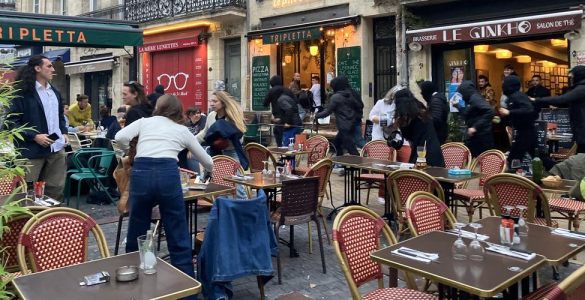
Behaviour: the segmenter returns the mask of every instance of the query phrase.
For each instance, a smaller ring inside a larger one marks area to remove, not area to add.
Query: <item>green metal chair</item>
[[[110,200],[112,204],[116,203],[115,199],[110,195],[106,186],[104,185],[103,180],[108,180],[110,177],[111,170],[115,156],[115,152],[110,150],[102,149],[91,152],[91,156],[87,162],[80,159],[79,155],[73,156],[73,162],[76,168],[79,172],[72,173],[69,177],[65,189],[67,204],[69,207],[70,197],[70,191],[69,186],[72,180],[78,181],[77,190],[76,208],[79,208],[81,185],[82,181],[87,181],[90,186],[90,190],[94,190],[104,192]]]
[[[244,135],[244,141],[245,145],[248,142],[252,141],[257,143],[261,143],[261,135],[259,129],[260,124],[246,124],[246,131]]]

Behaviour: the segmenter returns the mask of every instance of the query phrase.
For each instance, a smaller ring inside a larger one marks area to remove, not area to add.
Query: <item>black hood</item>
[[[344,76],[338,76],[332,80],[330,84],[334,92],[339,92],[344,90],[348,90],[350,89],[350,85],[348,79]]]
[[[521,82],[519,78],[517,76],[513,75],[508,75],[510,76],[505,77],[503,81],[502,86],[503,93],[507,96],[519,91],[521,87]]]
[[[157,85],[155,88],[155,92],[162,95],[163,93],[164,95],[164,86],[162,85]]]
[[[434,83],[430,81],[425,81],[420,84],[421,94],[422,95],[424,100],[428,102],[430,101],[433,94],[434,93],[438,91],[438,90]]]
[[[477,90],[475,84],[471,81],[463,81],[459,87],[457,88],[457,92],[458,92],[462,95],[463,101],[468,102],[473,94],[477,93]]]
[[[276,75],[272,77],[269,82],[270,82],[270,86],[273,87],[278,86],[282,86],[283,84],[282,78],[280,76]]]
[[[581,66],[575,66],[575,67],[571,69],[570,73],[572,74],[573,78],[573,85],[575,85],[582,82],[583,81],[585,81],[585,66],[579,65]]]

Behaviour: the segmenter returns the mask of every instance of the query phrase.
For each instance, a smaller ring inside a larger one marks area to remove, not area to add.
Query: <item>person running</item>
[[[472,81],[464,81],[458,88],[457,90],[462,96],[465,106],[464,108],[459,108],[463,115],[463,118],[467,127],[467,133],[465,141],[465,145],[469,148],[473,157],[476,157],[483,152],[492,149],[494,145],[494,141],[492,131],[492,120],[494,116],[494,110],[490,105],[479,93],[475,85]]]

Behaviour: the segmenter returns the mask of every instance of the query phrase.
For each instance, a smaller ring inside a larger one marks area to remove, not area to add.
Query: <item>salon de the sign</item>
[[[519,18],[506,19],[486,22],[481,22],[441,27],[430,28],[418,30],[411,30],[406,32],[408,43],[415,42],[422,44],[429,44],[487,40],[549,33],[563,32],[581,28],[581,21],[582,11],[571,11],[569,12],[557,13]]]

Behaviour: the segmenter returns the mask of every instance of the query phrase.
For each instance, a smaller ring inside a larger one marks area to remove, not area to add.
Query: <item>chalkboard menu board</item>
[[[536,121],[535,123],[535,127],[537,135],[537,146],[540,154],[541,153],[547,153],[548,149],[546,141],[547,129],[547,122],[543,121]]]
[[[368,120],[366,120],[365,126],[365,130],[364,137],[367,143],[368,142],[372,140],[372,136],[373,126],[374,125],[372,121]]]
[[[353,89],[361,95],[361,49],[359,45],[354,47],[338,48],[337,51],[337,75],[340,76],[342,75],[348,78],[350,84]]]
[[[558,108],[556,109],[542,109],[541,111],[540,120],[547,122],[554,123],[557,125],[556,132],[557,135],[561,136],[565,135],[566,137],[561,139],[559,142],[559,147],[564,148],[571,148],[573,144],[570,123],[569,110],[566,108]]]
[[[252,60],[252,72],[251,76],[252,80],[252,109],[256,111],[264,111],[270,108],[263,106],[264,99],[268,92],[270,88],[269,79],[270,81],[270,56],[255,56]]]

